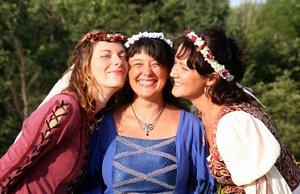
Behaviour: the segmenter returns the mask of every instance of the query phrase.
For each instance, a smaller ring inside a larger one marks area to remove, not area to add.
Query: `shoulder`
[[[81,108],[75,96],[75,95],[70,92],[66,91],[56,95],[51,98],[45,103],[36,110],[40,110],[39,109],[43,110],[51,108],[52,109],[56,109],[56,108],[60,107],[66,110],[71,111],[74,113],[80,114],[79,113]]]
[[[257,119],[250,114],[246,112],[241,110],[236,110],[238,111],[233,111],[228,113],[221,117],[218,123],[217,122],[217,127],[216,136],[220,138],[221,137],[226,137],[230,134],[231,138],[233,135],[237,138],[242,135],[246,137],[250,132],[253,132],[253,130],[261,125],[264,125],[261,121]]]
[[[46,102],[46,104],[48,103],[52,104],[51,103],[63,102],[62,101],[74,107],[78,108],[80,107],[78,101],[73,93],[66,91],[65,91],[61,93],[56,95],[49,99],[50,100]]]
[[[97,128],[106,128],[112,126],[114,126],[115,121],[114,120],[114,116],[113,112],[109,112],[109,113],[104,114],[102,117],[101,121],[97,124]]]
[[[196,126],[201,125],[202,127],[202,122],[200,118],[198,117],[193,113],[189,112],[185,110],[181,110],[181,116],[183,121],[184,119],[185,123],[194,125],[198,125]]]
[[[273,145],[277,146],[278,142],[265,124],[259,119],[248,113],[244,111],[234,111],[227,114],[222,117],[217,125],[216,138],[218,147],[224,147],[225,143],[227,146],[231,145],[234,149],[238,144],[243,145],[253,144],[255,141],[261,145],[266,144]]]
[[[96,130],[92,135],[93,138],[96,139],[101,138],[102,140],[102,137],[107,137],[111,136],[116,133],[115,128],[115,123],[114,119],[113,112],[109,112],[111,113],[104,114],[100,122],[98,122],[96,126]]]
[[[253,115],[242,110],[237,110],[228,113],[221,117],[218,123],[217,124],[217,129],[229,128],[228,131],[231,127],[231,129],[237,128],[241,130],[244,129],[249,129],[249,126],[252,125],[256,126],[259,125],[264,125],[264,123],[262,121],[255,117]]]
[[[192,113],[185,110],[181,110],[180,125],[180,129],[179,127],[180,133],[178,133],[182,135],[186,138],[192,139],[196,138],[197,139],[202,135],[203,131],[204,130],[202,121],[195,115]]]
[[[56,95],[51,98],[46,102],[35,110],[26,120],[26,123],[35,123],[38,119],[45,120],[52,120],[56,115],[56,117],[60,116],[60,118],[64,118],[63,120],[67,121],[76,122],[76,123],[81,122],[81,108],[73,94],[69,92],[63,92],[61,93]],[[56,120],[58,119],[53,119]]]
[[[237,110],[227,113],[221,117],[218,124],[232,122],[232,121],[241,122],[246,121],[250,119],[254,118],[252,115],[242,110]]]

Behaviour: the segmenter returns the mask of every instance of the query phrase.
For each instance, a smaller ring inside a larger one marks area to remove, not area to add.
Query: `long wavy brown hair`
[[[88,135],[90,132],[90,125],[95,121],[96,111],[96,102],[94,98],[93,90],[98,87],[96,85],[97,83],[95,78],[91,71],[91,60],[93,53],[94,48],[97,42],[102,41],[116,42],[123,45],[126,41],[126,37],[119,33],[112,34],[98,29],[95,29],[85,34],[75,47],[71,57],[71,65],[74,65],[70,78],[69,85],[66,89],[74,94],[83,110],[82,112],[84,120],[84,126]],[[66,72],[71,71],[70,69]]]

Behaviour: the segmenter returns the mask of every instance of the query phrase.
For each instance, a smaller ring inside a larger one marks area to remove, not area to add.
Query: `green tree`
[[[299,151],[300,143],[299,141],[300,137],[300,130],[299,132],[300,121],[299,117],[300,111],[300,83],[290,78],[293,71],[285,70],[280,77],[279,75],[274,82],[266,84],[260,81],[255,87],[256,91],[260,93],[261,99],[265,104],[267,108],[266,110],[269,114],[274,122],[284,145],[290,150],[299,161],[300,158],[300,149]]]
[[[1,127],[0,139],[1,145],[7,145],[11,143],[21,128],[21,124],[24,118],[28,116],[41,100],[57,79],[57,72],[62,70],[66,67],[65,63],[69,49],[68,47],[69,43],[67,32],[63,27],[56,15],[47,4],[40,5],[28,0],[22,1],[3,1],[0,5],[0,34],[1,38],[0,63],[1,85],[2,87],[0,105],[2,114],[0,120],[0,129]],[[2,153],[8,146],[1,146]]]
[[[75,37],[72,36],[72,40],[77,40],[78,36],[92,28],[98,28],[113,31],[120,31],[125,33],[128,35],[144,30],[162,31],[174,35],[181,33],[188,28],[193,28],[200,29],[207,25],[220,26],[224,26],[227,15],[229,10],[228,1],[214,0],[210,1],[194,0],[168,0],[164,1],[160,0],[141,1],[131,0],[122,1],[118,0],[109,1],[105,0],[100,1],[94,0],[89,1],[79,0],[75,2],[70,0],[61,1],[57,0],[52,2],[55,8],[60,15],[64,24]]]
[[[277,76],[281,75],[283,70],[299,65],[299,48],[300,44],[299,37],[299,27],[300,19],[299,8],[296,1],[274,0],[269,0],[264,4],[246,3],[237,8],[233,9],[227,21],[227,25],[230,33],[237,36],[242,39],[246,49],[246,63],[248,67],[248,71],[245,78],[247,83],[254,84],[261,81],[268,82],[274,82]],[[295,74],[291,75],[293,78],[299,81],[299,77],[295,71]]]
[[[263,103],[268,107],[267,111],[270,115],[277,127],[283,141],[287,148],[300,160],[298,139],[300,132],[299,125],[300,121],[299,116],[299,107],[296,105],[299,99],[299,83],[300,79],[299,72],[299,43],[299,19],[300,21],[299,7],[296,1],[292,0],[288,1],[280,0],[267,0],[265,4],[245,3],[231,11],[226,24],[230,34],[240,39],[245,47],[245,63],[247,67],[247,71],[245,75],[244,84],[248,86],[253,86],[254,90],[258,95]]]
[[[51,1],[41,0],[26,0],[22,1],[14,0],[3,0],[0,5],[0,78],[1,82],[0,105],[1,109],[0,118],[0,143],[2,143],[0,153],[4,152],[7,147],[13,140],[21,128],[22,121],[41,101],[55,82],[66,68],[68,58],[75,44],[83,34],[93,28],[98,28],[110,31],[120,31],[128,35],[144,30],[162,31],[170,35],[178,35],[188,28],[197,30],[207,25],[214,26],[223,26],[229,10],[228,1],[214,0],[210,1],[194,0],[168,0],[164,1],[160,0],[127,0],[123,1],[117,0],[92,0],[88,1],[82,0],[55,0]]]

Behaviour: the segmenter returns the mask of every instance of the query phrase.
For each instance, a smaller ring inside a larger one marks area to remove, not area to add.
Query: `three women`
[[[129,64],[128,81],[122,91],[123,97],[120,104],[122,105],[109,114],[105,115],[96,132],[92,137],[90,160],[87,170],[87,177],[85,181],[85,193],[205,193],[215,193],[215,183],[209,172],[206,159],[208,153],[207,145],[203,144],[203,132],[202,123],[192,114],[182,109],[179,102],[171,93],[172,85],[169,74],[173,65],[174,58],[171,48],[171,41],[161,33],[151,32],[143,32],[129,38],[126,44]]]
[[[170,42],[162,33],[146,32],[135,35],[126,43],[130,68],[127,83],[122,92],[123,97],[117,101],[120,106],[105,115],[97,130],[92,136],[92,144],[84,186],[84,193],[124,193],[128,192],[149,193],[213,193],[215,189],[215,182],[207,168],[206,158],[209,153],[206,146],[210,146],[209,166],[212,173],[219,182],[226,193],[295,193],[299,191],[299,169],[278,139],[276,131],[269,119],[252,101],[254,96],[240,84],[244,73],[239,46],[220,29],[206,29],[198,35],[191,32],[182,37],[177,38],[175,42],[175,64],[170,75],[174,78],[174,87],[172,91],[175,96],[190,99],[199,110],[199,115],[205,126],[205,138],[201,122],[190,113],[183,110],[179,102],[171,93],[172,86],[168,76],[173,65],[173,58]],[[97,31],[86,34],[75,48],[73,55],[74,66],[71,75],[69,85],[65,91],[52,98],[34,112],[25,122],[21,136],[0,161],[0,192],[27,192],[60,193],[72,188],[82,173],[87,159],[89,126],[94,122],[96,113],[103,108],[113,94],[124,85],[127,69],[127,56],[122,44],[125,39],[123,35]]]

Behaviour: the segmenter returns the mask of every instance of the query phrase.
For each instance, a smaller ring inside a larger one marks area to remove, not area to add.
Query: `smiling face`
[[[202,76],[197,73],[196,69],[192,69],[188,67],[187,63],[189,54],[188,53],[184,56],[178,57],[178,51],[180,51],[182,46],[179,46],[175,56],[175,63],[170,74],[174,81],[174,85],[172,90],[172,94],[177,97],[181,97],[186,99],[191,100],[198,98],[204,94],[204,90],[207,80],[206,78]]]
[[[111,42],[101,41],[96,43],[94,47],[93,52],[91,59],[91,71],[95,78],[99,87],[102,88],[121,88],[124,84],[126,79],[126,75],[128,71],[128,64],[125,50],[122,44]]]
[[[128,73],[130,86],[138,97],[146,99],[157,99],[162,97],[164,88],[168,77],[168,72],[167,68],[160,64],[154,59],[148,55],[143,51],[141,53],[137,53],[130,57],[129,60],[130,69]]]

